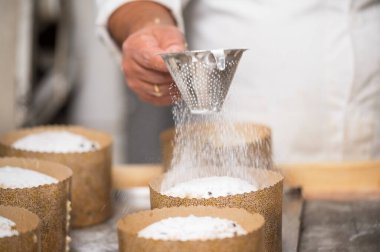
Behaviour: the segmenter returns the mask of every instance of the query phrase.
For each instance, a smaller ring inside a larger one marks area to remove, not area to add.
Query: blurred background
[[[154,163],[160,161],[159,140],[159,133],[172,125],[170,108],[158,108],[143,103],[126,87],[120,67],[98,38],[95,31],[96,5],[94,0],[0,0],[0,101],[0,134],[15,128],[45,124],[76,124],[105,131],[113,135],[114,145],[114,159],[116,163]]]

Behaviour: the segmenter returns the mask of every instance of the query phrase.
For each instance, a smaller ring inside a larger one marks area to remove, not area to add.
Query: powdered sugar
[[[32,134],[18,140],[12,146],[17,149],[29,151],[44,152],[66,153],[73,152],[85,152],[95,150],[99,148],[99,144],[88,139],[83,136],[66,131],[59,131],[48,131],[40,133]]]
[[[41,185],[58,183],[58,180],[52,177],[42,173],[35,171],[27,169],[16,167],[7,166],[3,167],[0,167],[0,188],[8,188],[12,189],[19,188],[28,188],[37,186]]]
[[[242,179],[225,176],[213,176],[211,177],[207,177],[190,180],[186,182],[180,183],[172,187],[167,190],[162,192],[164,194],[170,196],[185,198],[206,198],[225,196],[240,194],[258,190],[257,187],[253,185]]]
[[[15,230],[15,226],[16,226],[15,222],[4,217],[0,216],[0,238],[14,236],[19,234],[17,230]]]
[[[173,113],[175,125],[175,136],[172,145],[173,146],[171,163],[167,173],[164,177],[161,186],[163,191],[167,190],[179,183],[192,179],[214,176],[225,176],[237,178],[247,181],[255,185],[260,182],[253,172],[254,169],[261,170],[272,168],[272,161],[270,155],[261,155],[261,149],[266,151],[262,153],[270,153],[270,142],[260,134],[259,126],[257,127],[249,123],[242,123],[232,120],[233,115],[237,111],[233,108],[228,109],[224,108],[222,112],[204,115],[192,114],[183,101],[179,100],[173,108]]]
[[[138,235],[139,237],[148,238],[159,240],[177,240],[181,241],[198,240],[220,239],[232,237],[239,235],[243,235],[247,233],[240,225],[233,221],[226,219],[211,217],[199,217],[191,215],[186,217],[173,217],[161,220],[150,225],[139,231]]]

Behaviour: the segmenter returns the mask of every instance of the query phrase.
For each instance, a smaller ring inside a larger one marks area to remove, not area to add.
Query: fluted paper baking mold
[[[0,158],[0,167],[5,166],[13,166],[32,170],[46,174],[58,180],[58,182],[53,184],[47,184],[34,187],[10,189],[11,188],[0,188],[0,204],[24,208],[36,214],[41,219],[41,245],[42,251],[65,251],[67,247],[67,242],[69,213],[67,207],[69,199],[70,187],[70,183],[72,172],[68,167],[57,163],[35,159],[13,158]]]
[[[40,220],[37,215],[25,209],[17,207],[8,206],[4,206],[0,205],[0,216],[4,217],[11,220],[16,224],[15,228],[19,234],[14,236],[8,237],[4,237],[0,238],[0,251],[25,252],[40,252],[40,245],[41,247],[40,238]]]
[[[256,213],[252,214],[242,209],[232,208],[223,208],[196,206],[190,207],[181,207],[157,209],[139,212],[123,217],[118,223],[119,252],[146,252],[150,251],[161,252],[195,252],[257,252],[262,251],[263,241],[263,231],[264,219],[261,215]],[[223,218],[231,220],[236,222],[240,225],[247,231],[247,235],[241,235],[230,238],[206,240],[172,241],[157,240],[138,237],[138,231],[153,223],[169,217],[184,217],[189,215],[200,216],[206,216]]]
[[[112,213],[111,198],[111,168],[112,162],[111,157],[112,139],[108,134],[97,131],[75,126],[43,126],[38,127],[16,130],[3,135],[0,140],[0,156],[9,156],[33,158],[47,160],[63,164],[69,167],[73,170],[72,188],[72,221],[71,223],[73,227],[83,227],[103,222],[109,218]],[[57,153],[49,152],[40,152],[20,150],[12,147],[12,144],[19,139],[32,134],[45,132],[47,131],[66,131],[83,136],[99,144],[99,148],[95,150],[84,152]]]
[[[247,146],[247,152],[249,156],[248,164],[241,164],[258,168],[272,169],[272,147],[271,132],[270,128],[264,125],[249,123],[235,123],[234,127],[238,134],[243,137],[244,143],[236,143],[232,142],[223,147],[226,152],[233,152],[234,149],[243,145]],[[160,134],[160,138],[162,157],[162,163],[165,171],[167,171],[170,167],[173,155],[173,150],[175,142],[175,135],[176,133],[174,128],[171,128],[164,131]],[[216,127],[221,124],[216,123],[216,125],[199,123],[191,125],[185,127],[190,132],[180,132],[183,134],[189,134],[190,136],[196,132],[196,134],[200,134],[199,132],[206,135],[218,131]],[[205,144],[211,144],[216,148],[220,148],[220,142],[212,143],[208,142]],[[209,139],[208,137],[204,137],[204,139]]]
[[[274,171],[258,169],[252,169],[252,175],[259,183],[259,190],[247,193],[207,199],[183,198],[168,196],[161,193],[161,184],[165,175],[159,177],[150,182],[150,191],[151,209],[167,207],[192,206],[196,206],[201,205],[205,206],[226,207],[242,208],[252,213],[258,213],[264,216],[265,220],[264,235],[264,241],[265,251],[270,252],[277,252],[281,251],[281,237],[282,215],[282,200],[283,178],[281,174]]]

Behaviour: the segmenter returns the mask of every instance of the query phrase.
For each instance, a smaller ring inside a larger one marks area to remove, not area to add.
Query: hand
[[[168,89],[175,87],[175,86],[166,66],[159,54],[163,53],[185,51],[185,40],[183,35],[176,26],[168,25],[150,25],[130,35],[124,42],[122,47],[123,55],[122,67],[128,85],[138,96],[143,101],[159,106],[168,105],[172,103],[171,93],[176,91]]]

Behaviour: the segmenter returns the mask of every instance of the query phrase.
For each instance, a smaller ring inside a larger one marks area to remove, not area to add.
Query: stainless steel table
[[[312,200],[304,201],[300,195],[300,191],[294,190],[286,190],[283,200],[283,252],[292,252],[299,251],[303,252],[316,251],[343,251],[354,252],[358,251],[369,252],[376,252],[380,251],[380,200],[344,201],[330,201]],[[126,214],[150,208],[148,187],[137,188],[118,190],[113,191],[114,213],[112,218],[105,223],[87,228],[75,230],[71,232],[72,241],[71,246],[71,251],[86,252],[110,252],[118,251],[118,245],[116,228],[116,224],[119,219]]]

